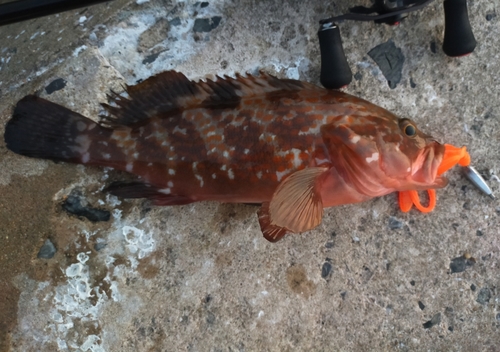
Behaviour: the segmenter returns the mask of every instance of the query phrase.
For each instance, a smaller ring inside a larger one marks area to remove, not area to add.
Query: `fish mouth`
[[[443,159],[445,148],[442,144],[433,139],[429,138],[428,142],[412,165],[412,180],[426,189],[433,188],[442,188],[449,182],[446,178],[438,175],[438,169]]]

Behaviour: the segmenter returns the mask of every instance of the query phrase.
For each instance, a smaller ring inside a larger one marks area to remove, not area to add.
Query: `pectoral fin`
[[[258,213],[259,222],[264,238],[271,242],[277,242],[288,233],[288,229],[274,225],[271,222],[269,211],[269,202],[262,203],[262,205]]]
[[[265,238],[271,242],[275,242],[282,238],[287,232],[296,233],[303,232],[311,229],[320,224],[323,214],[323,206],[319,186],[322,177],[329,168],[321,167],[314,167],[301,170],[294,173],[284,180],[278,187],[274,193],[270,202],[263,204],[259,212],[259,222]]]

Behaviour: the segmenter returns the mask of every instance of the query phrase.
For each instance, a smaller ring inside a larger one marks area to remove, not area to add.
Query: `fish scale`
[[[296,139],[294,148],[284,148],[285,141],[278,142],[273,140],[276,135],[268,130],[285,130],[287,126],[281,126],[277,120],[270,127],[270,121],[256,121],[256,116],[270,110],[264,105],[252,111],[244,110],[241,115],[236,107],[229,116],[225,110],[211,110],[211,116],[198,110],[183,112],[181,120],[176,122],[173,128],[169,119],[156,119],[143,127],[143,138],[137,138],[134,150],[138,151],[142,164],[157,161],[157,154],[152,155],[150,150],[164,150],[155,144],[161,141],[149,137],[156,133],[167,144],[168,168],[176,173],[166,178],[163,170],[142,170],[135,165],[132,172],[140,174],[146,182],[163,187],[166,182],[172,182],[175,186],[169,188],[172,193],[186,193],[185,185],[200,198],[206,193],[212,194],[215,188],[218,193],[224,189],[231,194],[240,195],[245,193],[245,184],[254,180],[256,175],[261,174],[260,180],[270,180],[269,187],[275,188],[280,179],[279,174],[284,172],[289,173],[309,165],[309,155],[314,147],[308,136]],[[216,129],[215,125],[222,125],[220,134],[213,136],[220,136],[218,144],[210,140],[210,133]],[[298,149],[303,151],[303,160],[294,163],[295,153]],[[248,195],[244,202],[262,202],[268,198],[252,199]],[[195,187],[197,183],[201,183],[199,176],[203,181],[203,186]],[[185,167],[190,163],[196,163],[196,167]],[[204,122],[199,119],[200,114],[204,117]],[[142,141],[147,141],[152,144],[146,144]],[[196,177],[199,182],[193,182]],[[269,195],[269,190],[264,191]],[[228,187],[234,181],[234,185]]]
[[[93,165],[112,167],[138,176],[137,182],[112,184],[107,190],[113,194],[129,198],[148,198],[158,205],[178,205],[205,200],[242,203],[263,203],[259,212],[259,222],[266,240],[275,241],[287,234],[306,231],[320,224],[324,207],[360,202],[396,191],[417,190],[443,187],[447,181],[436,173],[443,158],[444,146],[418,130],[411,120],[398,117],[384,109],[359,98],[337,91],[324,89],[305,82],[277,78],[264,73],[254,76],[219,77],[215,80],[192,82],[176,71],[167,71],[126,89],[127,97],[113,93],[109,96],[111,103],[103,105],[108,112],[98,124],[77,113],[38,97],[28,96],[19,101],[6,128],[5,138],[8,149],[23,155]]]

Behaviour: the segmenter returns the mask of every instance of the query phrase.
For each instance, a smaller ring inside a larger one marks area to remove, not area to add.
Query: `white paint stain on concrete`
[[[98,253],[88,250],[82,250],[76,257],[77,262],[65,267],[60,267],[65,276],[63,282],[54,286],[47,282],[39,282],[36,289],[32,291],[32,296],[25,299],[25,306],[20,313],[20,331],[24,337],[28,331],[33,338],[23,338],[22,348],[37,348],[49,342],[56,342],[59,351],[82,351],[103,352],[107,350],[103,345],[103,338],[101,334],[100,317],[109,309],[126,299],[121,291],[126,283],[118,278],[123,278],[137,275],[137,268],[141,260],[150,255],[155,249],[156,242],[152,231],[146,227],[138,229],[136,221],[122,219],[120,210],[114,209],[111,231],[102,238],[96,238],[94,243],[105,243]],[[92,271],[93,267],[89,265],[91,259],[100,263],[108,271],[102,282],[95,281],[97,273]],[[122,203],[116,197],[108,195],[103,205],[108,208]],[[98,232],[82,228],[81,233],[84,234],[87,242],[92,241]],[[49,308],[49,312],[37,311],[40,299],[45,302],[44,306]],[[93,332],[82,337],[81,332],[86,330],[81,325],[94,327]],[[119,256],[126,258],[125,264],[117,264],[115,259]],[[141,305],[141,299],[138,295],[135,299],[137,305]],[[103,291],[103,282],[107,286],[109,290]],[[30,313],[26,315],[21,314],[25,310]],[[58,192],[57,196],[61,196],[62,192]],[[20,282],[27,278],[19,278]],[[79,237],[75,234],[75,239]]]
[[[287,78],[299,80],[300,78],[300,72],[306,70],[309,64],[309,60],[305,57],[298,57],[295,61],[291,63],[287,62],[283,62],[276,59],[270,61],[271,64],[277,72],[283,71]]]
[[[127,248],[132,255],[128,258],[133,261],[132,267],[134,270],[137,266],[135,256],[138,259],[142,259],[149,255],[153,251],[155,247],[155,242],[151,234],[137,228],[130,226],[123,226],[122,231],[123,235],[127,244]]]
[[[98,317],[100,311],[108,300],[107,296],[96,287],[91,286],[91,277],[89,272],[89,268],[86,264],[89,258],[87,254],[82,252],[77,255],[78,262],[71,265],[65,270],[66,279],[65,283],[54,288],[54,293],[52,297],[53,309],[50,315],[51,320],[48,325],[48,329],[52,331],[59,348],[62,350],[74,349],[79,348],[84,351],[90,350],[98,352],[104,351],[97,342],[101,339],[97,336],[92,334],[88,336],[84,343],[80,345],[75,341],[68,337],[75,324],[75,320],[82,322],[94,322],[98,325]]]
[[[155,11],[147,11],[133,16],[126,22],[134,25],[110,29],[110,35],[106,37],[100,50],[102,54],[127,80],[129,84],[135,84],[138,79],[145,79],[155,74],[169,69],[173,69],[187,60],[208,43],[204,40],[198,41],[193,34],[193,28],[196,18],[201,18],[221,15],[218,9],[217,1],[204,8],[197,8],[197,17],[193,16],[195,9],[194,4],[188,5],[179,13],[173,14],[162,9],[155,8]],[[144,58],[142,54],[137,51],[137,47],[140,35],[154,24],[161,18],[165,18],[170,21],[175,18],[179,23],[171,26],[163,41],[155,46],[164,48],[153,62],[146,65],[143,62]]]

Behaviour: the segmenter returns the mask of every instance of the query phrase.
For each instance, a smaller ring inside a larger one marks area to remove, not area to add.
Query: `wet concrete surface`
[[[26,158],[10,152],[0,140],[0,350],[13,351],[257,351],[466,350],[496,351],[500,345],[500,225],[500,203],[481,194],[455,168],[447,173],[451,184],[439,191],[437,209],[429,214],[399,212],[395,195],[326,210],[323,223],[317,229],[270,244],[261,235],[254,206],[210,203],[157,208],[142,200],[120,200],[101,192],[104,186],[128,176],[115,171]],[[37,94],[96,120],[107,93],[168,69],[176,69],[191,78],[264,70],[275,75],[319,83],[320,61],[316,34],[318,19],[346,12],[350,2],[250,1],[117,1],[0,28],[0,135],[16,102],[26,94]],[[416,121],[421,129],[445,143],[467,146],[474,166],[484,174],[494,192],[500,196],[500,104],[498,100],[500,31],[496,11],[500,2],[469,1],[469,14],[478,45],[473,54],[462,58],[449,58],[441,51],[444,23],[441,1],[411,15],[397,27],[344,21],[341,25],[344,48],[355,79],[345,90]],[[404,57],[400,80],[393,89],[368,52],[391,40]],[[63,204],[76,193],[88,207],[111,212],[110,221],[95,222],[64,210]],[[48,239],[57,251],[49,259],[38,256]]]

